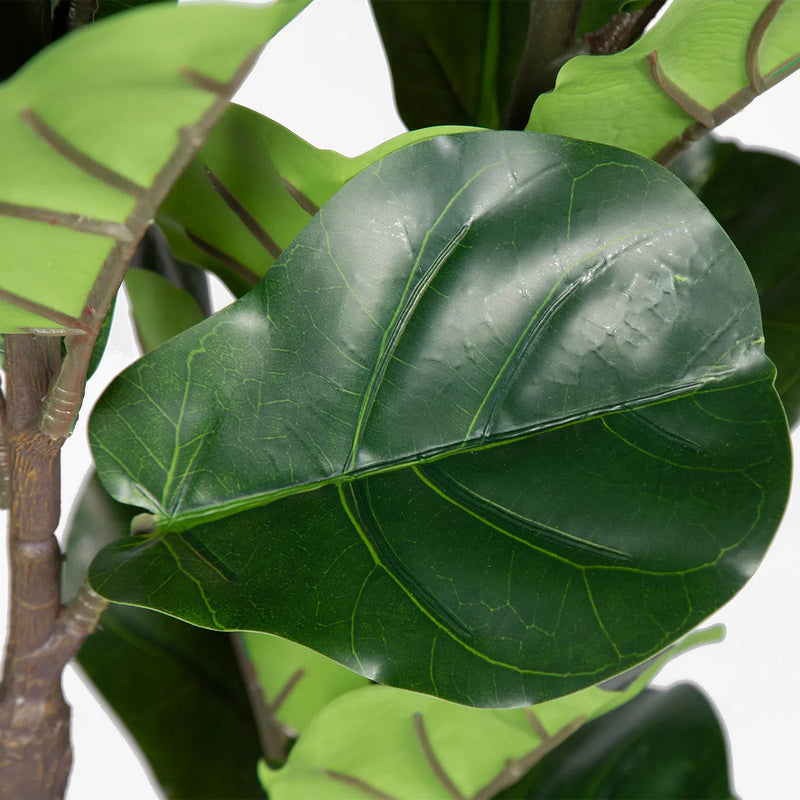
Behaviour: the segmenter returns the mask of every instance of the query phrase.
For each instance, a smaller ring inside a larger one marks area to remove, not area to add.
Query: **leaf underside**
[[[261,45],[303,7],[302,0],[284,0],[267,8],[153,6],[123,14],[70,34],[41,53],[0,87],[0,125],[4,147],[0,168],[0,239],[4,244],[0,258],[0,332],[43,330],[54,335],[96,331],[115,293],[122,269],[170,186],[202,142],[247,73]]]
[[[774,0],[674,0],[657,23],[627,50],[610,56],[579,56],[568,61],[560,70],[554,91],[537,99],[526,129],[566,135],[621,147],[666,163],[685,147],[800,66],[800,3]]]
[[[152,607],[206,627],[271,632],[306,644],[373,679],[476,705],[525,705],[593,684],[650,657],[732,597],[757,565],[780,519],[789,487],[788,431],[763,346],[756,294],[745,265],[718,225],[677,178],[645,159],[604,146],[530,133],[485,132],[443,137],[404,148],[357,175],[313,218],[252,293],[144,358],[114,381],[92,416],[89,433],[101,481],[117,500],[145,507],[158,516],[158,532],[110,545],[93,562],[89,578],[97,591],[115,601]]]

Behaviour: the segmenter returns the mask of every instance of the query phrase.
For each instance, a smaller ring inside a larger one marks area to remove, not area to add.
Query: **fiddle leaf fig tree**
[[[257,8],[65,0],[9,11],[3,36],[26,35],[6,56],[0,122],[8,156],[0,165],[0,331],[6,336],[1,465],[10,498],[10,626],[0,704],[0,796],[63,796],[70,767],[69,711],[60,694],[60,671],[73,656],[133,734],[168,797],[504,797],[731,796],[723,731],[704,695],[689,685],[661,694],[645,688],[660,666],[688,647],[720,636],[690,631],[732,597],[757,568],[781,519],[791,485],[788,417],[796,420],[797,267],[758,246],[753,229],[797,238],[787,223],[798,200],[788,185],[797,168],[715,146],[695,145],[670,173],[665,166],[709,129],[800,66],[800,0],[676,0],[646,33],[664,2],[403,2],[372,0],[408,132],[354,159],[316,148],[272,120],[229,103],[261,46],[308,3],[288,0]],[[94,470],[70,524],[63,583],[58,542],[60,451],[78,412],[87,371],[102,355],[109,311],[124,278],[143,355],[108,386],[88,422]],[[217,273],[238,299],[209,315],[207,272]],[[740,174],[761,188],[719,196]],[[768,193],[766,216],[752,205]]]

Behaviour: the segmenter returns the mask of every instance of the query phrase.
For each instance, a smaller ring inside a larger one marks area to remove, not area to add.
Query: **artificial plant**
[[[7,30],[29,32],[6,57],[0,114],[6,157],[0,164],[0,320],[5,337],[7,475],[10,499],[11,622],[0,708],[0,786],[7,796],[63,795],[69,770],[68,711],[58,688],[62,667],[73,655],[129,726],[170,797],[351,797],[730,796],[724,741],[708,701],[692,687],[641,694],[658,667],[686,647],[718,635],[688,632],[738,591],[764,555],[785,507],[790,479],[789,419],[797,419],[795,260],[758,248],[761,234],[785,229],[797,199],[793,168],[780,159],[692,143],[798,67],[798,0],[675,0],[647,32],[663,1],[372,2],[408,132],[355,159],[316,149],[274,122],[229,102],[264,43],[307,4],[297,0],[250,8],[48,1],[10,7]],[[102,353],[104,323],[124,277],[144,355],[112,382],[93,411],[89,428],[96,470],[73,517],[61,593],[57,524],[59,452],[78,414],[86,375]],[[774,198],[762,212],[724,186],[751,173]],[[239,300],[210,316],[206,272],[216,272]],[[685,731],[700,729],[707,751],[691,743]]]

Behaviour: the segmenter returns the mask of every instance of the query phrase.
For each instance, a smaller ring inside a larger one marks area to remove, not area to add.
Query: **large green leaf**
[[[800,67],[800,3],[795,0],[674,0],[657,24],[626,51],[609,56],[580,56],[571,60],[560,70],[554,92],[537,98],[527,129],[562,134],[618,146],[666,162],[694,138],[728,118],[759,93]]]
[[[216,272],[236,296],[240,296],[253,287],[274,262],[276,255],[291,243],[319,206],[323,204],[353,176],[382,157],[413,142],[460,130],[452,127],[410,132],[394,138],[359,156],[349,158],[333,151],[317,149],[279,124],[247,108],[231,105],[215,127],[204,147],[175,184],[159,211],[158,220],[174,252],[181,258]]]
[[[3,144],[0,177],[0,332],[15,332],[32,328],[64,333],[97,330],[121,278],[120,267],[130,256],[160,202],[224,109],[252,63],[259,47],[301,9],[307,0],[282,0],[268,7],[196,6],[185,7],[153,6],[122,14],[75,32],[46,49],[0,87],[0,128]]]
[[[709,138],[689,150],[675,166],[675,171],[685,180],[719,221],[743,256],[753,275],[759,296],[766,339],[766,352],[778,369],[776,386],[793,427],[800,423],[800,236],[796,225],[800,214],[800,165],[774,154],[740,149],[734,144],[720,144]]]
[[[720,628],[695,633],[653,662],[626,687],[613,691],[595,687],[530,708],[499,711],[458,706],[447,701],[387,687],[371,687],[351,692],[328,705],[312,722],[293,749],[284,767],[274,770],[261,763],[259,773],[271,800],[303,800],[314,797],[329,800],[348,800],[361,796],[387,796],[401,800],[447,800],[455,795],[465,798],[490,798],[524,772],[562,739],[567,739],[554,753],[567,746],[576,729],[588,720],[600,718],[637,696],[665,663],[689,647],[721,638]],[[447,789],[446,780],[461,794]],[[638,797],[651,797],[645,792]]]
[[[256,778],[256,764],[261,755],[257,730],[229,636],[191,626],[156,612],[112,604],[103,614],[100,626],[85,642],[77,658],[81,668],[122,721],[140,747],[167,797],[195,800],[202,798],[240,800],[264,796]],[[65,600],[71,597],[84,579],[89,562],[100,547],[127,533],[135,510],[118,504],[106,494],[94,475],[86,484],[69,527],[63,589]]]
[[[583,727],[556,749],[549,753],[517,784],[497,795],[498,800],[617,800],[698,800],[727,800],[732,797],[728,772],[728,759],[725,735],[713,708],[704,694],[691,684],[679,684],[665,690],[648,689],[621,707]]]
[[[115,601],[154,607],[207,627],[264,631],[295,639],[376,680],[478,705],[521,705],[577,690],[633,666],[667,645],[733,596],[758,564],[782,514],[789,486],[789,435],[763,346],[757,299],[746,265],[716,222],[677,178],[646,159],[605,146],[531,133],[479,132],[423,141],[385,158],[353,179],[311,220],[254,291],[132,366],[112,384],[94,411],[89,432],[101,480],[116,499],[148,508],[156,517],[146,533],[102,550],[89,572],[95,590]]]

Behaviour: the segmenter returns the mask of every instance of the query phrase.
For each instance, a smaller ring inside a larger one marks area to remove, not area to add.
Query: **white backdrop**
[[[795,575],[795,565],[800,564],[800,481],[795,477],[792,503],[767,557],[750,583],[708,622],[723,622],[729,631],[725,641],[682,656],[662,672],[657,683],[663,686],[678,680],[695,680],[714,700],[727,727],[736,789],[743,798],[786,798],[796,783],[796,729],[800,719],[800,691],[796,683],[796,666],[800,661],[800,640],[794,624],[794,611],[800,607],[800,584]],[[354,156],[404,130],[394,108],[389,74],[366,0],[317,0],[270,44],[236,100],[269,115],[319,147],[335,149]],[[73,708],[75,763],[67,800],[146,800],[160,796],[124,736],[73,670],[69,668],[64,679],[65,692]],[[755,102],[717,132],[746,144],[788,152],[800,161],[800,97],[800,74],[796,74]],[[136,355],[129,328],[126,303],[119,306],[106,359],[89,386],[85,408],[90,408],[105,385]],[[64,450],[63,500],[65,515],[78,491],[89,461],[84,412],[78,428]],[[5,626],[7,598],[0,591],[0,624]],[[0,586],[7,586],[4,553]]]

